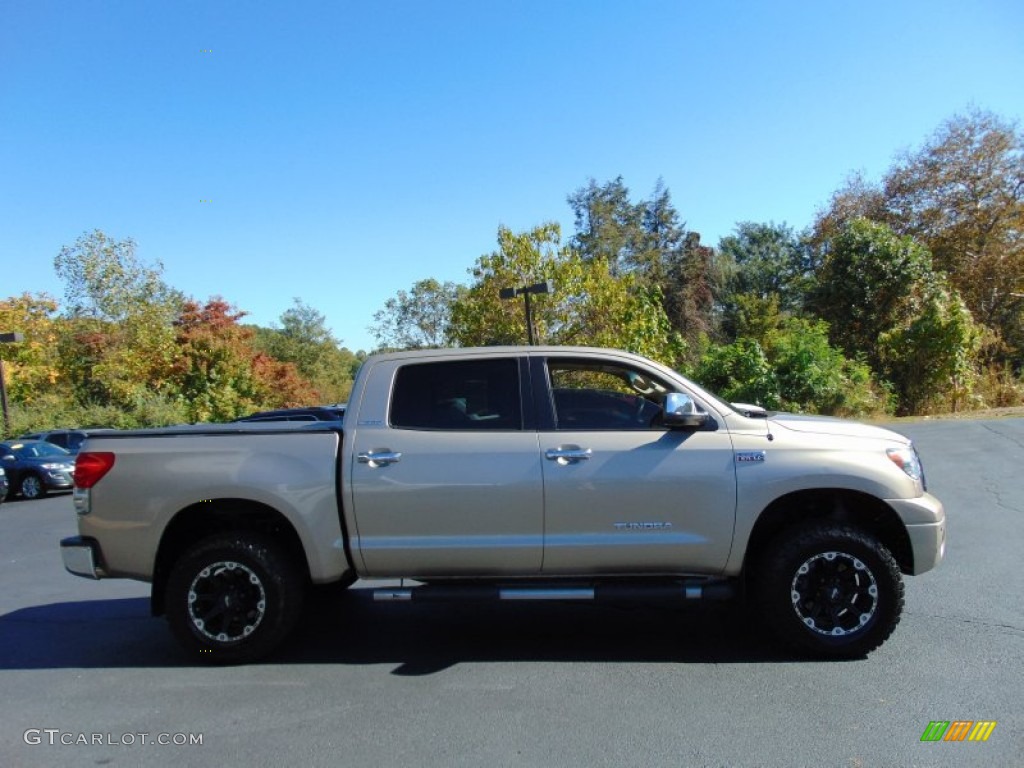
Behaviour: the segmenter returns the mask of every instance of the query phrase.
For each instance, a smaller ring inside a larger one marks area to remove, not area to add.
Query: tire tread
[[[874,651],[888,639],[899,624],[905,600],[905,587],[899,567],[894,557],[879,541],[858,527],[847,523],[817,522],[784,531],[767,545],[755,565],[752,589],[758,608],[764,622],[781,641],[815,655],[830,658],[857,658]],[[851,637],[836,639],[814,634],[801,624],[793,611],[789,591],[795,567],[816,551],[841,549],[845,546],[853,549],[848,553],[872,561],[869,565],[879,586],[879,613],[866,630]]]

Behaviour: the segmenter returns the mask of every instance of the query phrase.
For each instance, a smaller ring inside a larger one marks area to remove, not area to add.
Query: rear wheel
[[[899,622],[904,600],[904,586],[898,565],[889,551],[872,536],[854,527],[832,523],[820,523],[782,533],[765,549],[755,568],[752,590],[765,621],[781,640],[816,655],[835,658],[861,657],[878,647],[890,636]]]
[[[22,479],[20,485],[20,492],[23,498],[30,500],[44,497],[47,491],[46,486],[38,475],[34,474],[27,474]]]
[[[274,541],[256,534],[241,533],[218,535],[205,539],[186,552],[173,568],[167,582],[165,607],[171,629],[184,648],[198,660],[214,663],[235,663],[253,661],[266,655],[276,648],[293,627],[301,611],[304,583],[292,559]]]

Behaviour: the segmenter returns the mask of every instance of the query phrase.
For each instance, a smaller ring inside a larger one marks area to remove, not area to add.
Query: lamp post
[[[516,296],[523,295],[525,303],[525,311],[529,345],[535,345],[535,338],[532,318],[531,299],[531,294],[549,294],[554,292],[553,280],[546,281],[527,286],[515,288],[504,288],[499,291],[499,295],[501,299],[514,299]]]
[[[3,359],[0,357],[0,407],[2,410],[5,438],[10,432],[10,421],[6,389],[5,374]],[[0,343],[16,343],[24,340],[23,334],[19,333],[0,333]]]

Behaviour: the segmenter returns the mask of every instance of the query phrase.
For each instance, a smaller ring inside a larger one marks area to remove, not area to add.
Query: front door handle
[[[402,452],[395,452],[385,449],[377,449],[357,454],[357,462],[368,465],[372,468],[384,467],[399,461],[402,456]]]
[[[561,465],[575,464],[580,461],[590,459],[592,455],[592,450],[574,446],[570,447],[561,447],[554,449],[548,449],[545,453],[545,458],[549,460],[554,461]]]

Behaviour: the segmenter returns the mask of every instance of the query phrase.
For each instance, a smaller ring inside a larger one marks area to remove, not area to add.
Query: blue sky
[[[637,200],[663,179],[683,220],[713,246],[740,221],[785,222],[801,230],[853,170],[877,180],[901,150],[917,148],[945,119],[975,106],[1017,121],[1024,115],[1024,5],[1019,0],[840,2],[558,1],[228,2],[224,0],[0,0],[0,298],[28,291],[64,294],[51,265],[58,250],[92,229],[136,241],[143,261],[164,263],[166,282],[199,300],[220,294],[262,325],[272,325],[297,297],[324,313],[336,336],[350,349],[373,348],[372,315],[389,297],[425,277],[464,282],[476,258],[494,249],[499,223],[519,231],[555,219],[569,238],[574,223],[565,197],[594,177],[600,184],[621,175]]]

